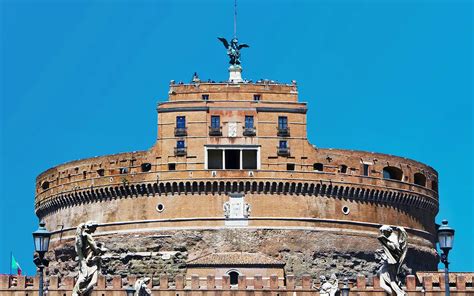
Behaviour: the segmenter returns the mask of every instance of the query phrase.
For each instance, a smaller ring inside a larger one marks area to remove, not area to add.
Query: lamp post
[[[454,236],[455,230],[448,226],[448,220],[443,220],[441,225],[438,229],[437,233],[438,237],[439,246],[443,253],[441,255],[441,261],[445,266],[445,295],[448,296],[450,295],[449,278],[449,273],[448,264],[449,266],[448,257],[449,251],[452,249],[453,245]]]
[[[48,251],[51,234],[45,227],[45,224],[42,220],[39,224],[39,228],[33,233],[33,235],[35,250],[38,255],[34,260],[35,265],[37,265],[39,272],[39,296],[43,296],[43,270],[45,266],[49,263],[44,257],[45,253]]]
[[[341,286],[341,296],[349,296],[350,288],[348,284],[348,279],[346,278],[344,278],[344,284],[342,288]]]
[[[134,287],[130,285],[130,286],[125,289],[126,295],[127,296],[134,296],[135,292],[135,291]]]

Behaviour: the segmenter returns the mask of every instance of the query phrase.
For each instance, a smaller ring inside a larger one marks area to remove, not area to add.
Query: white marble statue
[[[408,295],[403,290],[398,276],[401,270],[407,251],[407,240],[408,236],[407,233],[403,227],[393,227],[386,225],[380,226],[380,235],[378,239],[382,245],[383,249],[382,260],[382,265],[379,271],[380,281],[380,286],[390,295],[403,296]]]
[[[251,213],[251,205],[249,203],[245,203],[244,214],[245,217],[249,217]]]
[[[223,204],[223,209],[225,218],[229,218],[230,214],[230,204],[228,201]]]
[[[332,274],[329,280],[327,280],[325,276],[321,276],[320,279],[321,285],[319,289],[319,292],[320,296],[335,296],[338,290],[338,282],[337,278],[335,274]]]
[[[108,250],[100,243],[96,243],[92,235],[95,231],[98,225],[95,221],[89,221],[79,225],[76,230],[75,247],[79,264],[79,273],[78,278],[72,292],[72,296],[86,296],[91,295],[92,290],[97,281],[101,268],[101,255]]]
[[[151,279],[147,277],[145,277],[145,278],[137,280],[134,285],[135,292],[134,296],[151,296],[151,291],[148,287],[148,285]]]

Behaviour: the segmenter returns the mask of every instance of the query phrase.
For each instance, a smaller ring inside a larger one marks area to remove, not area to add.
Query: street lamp
[[[443,253],[441,255],[441,261],[445,266],[445,295],[448,296],[450,295],[449,280],[449,273],[448,264],[449,266],[448,257],[449,251],[452,249],[453,245],[454,236],[455,230],[448,226],[448,220],[443,220],[441,225],[438,229],[438,238],[439,246]]]
[[[42,220],[39,224],[39,228],[33,234],[35,250],[39,257],[35,257],[34,262],[39,269],[39,296],[43,296],[43,271],[44,267],[48,265],[48,261],[44,257],[45,253],[48,251],[51,234],[45,227],[45,224]]]
[[[344,284],[342,288],[341,286],[341,296],[349,296],[350,288],[348,284],[348,279],[346,278],[344,278]]]
[[[133,286],[130,285],[130,286],[125,289],[126,293],[126,296],[134,296],[135,292],[135,288],[134,290]]]

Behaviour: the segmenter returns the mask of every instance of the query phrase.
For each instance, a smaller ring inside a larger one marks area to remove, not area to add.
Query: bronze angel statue
[[[402,266],[406,256],[408,246],[408,236],[406,230],[402,227],[393,227],[386,225],[384,225],[379,228],[380,234],[378,238],[383,248],[382,265],[379,271],[380,281],[381,287],[390,295],[405,296],[406,292],[401,287],[401,283],[398,276],[402,270]]]
[[[229,63],[234,66],[236,65],[240,65],[241,64],[240,59],[240,50],[243,48],[247,48],[249,47],[246,43],[238,44],[238,39],[234,37],[231,41],[229,45],[229,43],[226,39],[222,37],[218,37],[218,38],[223,44],[227,50],[227,55],[228,55],[230,59]]]

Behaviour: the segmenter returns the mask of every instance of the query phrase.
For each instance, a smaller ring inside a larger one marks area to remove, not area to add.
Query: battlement
[[[288,102],[298,102],[298,92],[296,82],[289,84],[277,83],[273,81],[266,80],[262,80],[255,83],[245,83],[213,82],[182,84],[177,84],[172,81],[170,84],[169,95],[169,101],[220,101],[224,100],[243,101],[260,101],[267,102],[271,101]]]
[[[319,295],[320,282],[314,282],[310,275],[304,275],[301,281],[297,283],[293,275],[286,275],[284,285],[279,284],[279,278],[275,275],[265,278],[259,275],[248,279],[244,274],[239,276],[237,284],[231,285],[229,276],[225,275],[221,279],[210,275],[204,278],[194,275],[188,278],[181,275],[171,278],[165,273],[151,280],[149,286],[153,295],[168,296],[186,295],[199,296],[203,295],[210,296],[224,295],[247,296],[253,295],[259,291],[269,293],[273,296],[278,296],[282,293],[286,295],[301,296]],[[417,275],[408,275],[403,289],[410,295],[444,295],[444,273],[417,273]],[[27,277],[23,276],[13,277],[6,275],[0,275],[0,296],[33,296],[38,294],[38,277]],[[138,276],[129,276],[123,279],[119,276],[113,276],[109,282],[104,275],[100,275],[97,285],[94,289],[95,295],[112,296],[125,295],[124,289],[136,281]],[[379,278],[375,276],[370,278],[363,276],[358,276],[355,281],[349,281],[350,295],[368,296],[383,295],[386,294],[380,286]],[[474,295],[473,281],[474,273],[450,273],[450,292],[456,295]],[[59,278],[51,275],[47,289],[49,296],[66,296],[71,295],[74,284],[74,278],[70,277]],[[339,288],[343,287],[343,283],[339,282]]]

